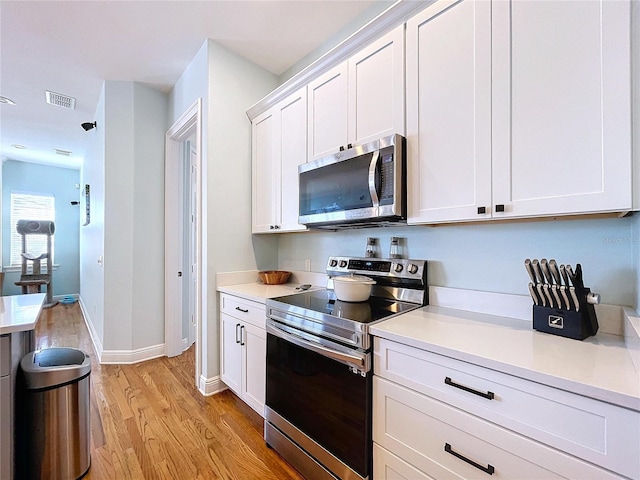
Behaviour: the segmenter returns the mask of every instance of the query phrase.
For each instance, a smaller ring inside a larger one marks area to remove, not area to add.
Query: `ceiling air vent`
[[[70,156],[72,153],[71,151],[68,151],[60,149],[55,149],[55,153],[58,155],[66,156]]]
[[[75,109],[75,105],[76,99],[72,97],[49,91],[46,91],[46,102],[49,104],[58,106],[69,109]]]

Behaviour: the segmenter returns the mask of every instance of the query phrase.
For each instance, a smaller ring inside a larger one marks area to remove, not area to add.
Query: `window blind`
[[[21,235],[17,233],[16,227],[18,220],[46,220],[55,221],[55,198],[53,195],[44,193],[34,193],[11,191],[11,211],[10,215],[11,227],[11,253],[10,260],[12,266],[18,266],[22,264],[22,240]],[[34,255],[38,256],[47,251],[47,235],[27,235],[26,242],[26,251]],[[53,257],[53,239],[52,237],[52,259]],[[42,265],[47,264],[46,259]]]

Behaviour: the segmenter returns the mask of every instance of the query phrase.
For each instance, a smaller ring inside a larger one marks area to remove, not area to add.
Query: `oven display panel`
[[[378,272],[383,272],[387,273],[391,271],[391,267],[392,263],[388,261],[365,260],[359,259],[350,259],[348,265],[348,269],[352,270],[356,270]]]

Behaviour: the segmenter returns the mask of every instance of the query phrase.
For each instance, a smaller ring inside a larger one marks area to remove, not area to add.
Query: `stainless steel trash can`
[[[24,395],[23,416],[21,428],[24,435],[22,458],[25,460],[20,478],[37,479],[66,480],[79,479],[86,474],[90,466],[90,384],[91,362],[89,356],[80,350],[71,348],[50,348],[32,352],[23,357],[20,364],[24,379]]]

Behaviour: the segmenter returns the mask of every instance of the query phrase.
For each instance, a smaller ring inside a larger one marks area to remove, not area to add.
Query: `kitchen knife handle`
[[[543,287],[542,285],[538,283],[536,286],[536,289],[539,295],[538,295],[541,301],[543,307],[545,307],[547,306],[547,302],[544,294],[542,289]]]
[[[588,304],[596,305],[600,304],[600,295],[596,293],[590,292],[586,295],[586,300]]]
[[[532,260],[532,265],[538,279],[538,283],[540,284],[544,284],[546,283],[544,277],[544,276],[540,267],[540,264],[537,259],[533,259],[535,260]]]
[[[545,278],[550,285],[553,285],[554,281],[549,269],[549,267],[546,259],[541,259],[540,262],[540,266],[545,277]]]
[[[568,264],[565,266],[565,270],[568,276],[570,281],[571,281],[571,285],[575,287],[575,274],[570,264]]]
[[[550,292],[549,289],[549,285],[547,284],[543,284],[542,287],[544,293],[548,301],[548,305],[552,308],[555,308],[554,302]]]
[[[552,293],[556,301],[556,304],[557,308],[563,309],[562,304],[558,291],[558,286],[556,285],[552,285],[551,288]]]
[[[566,287],[568,288],[570,285],[570,283],[568,275],[566,268],[564,264],[561,264],[560,267],[560,272],[563,279]]]
[[[532,266],[531,261],[530,259],[526,259],[525,262],[525,268],[530,277],[532,283],[535,285],[538,283]]]
[[[579,312],[580,306],[580,304],[576,293],[576,289],[575,286],[570,286],[569,289],[571,297],[574,303],[576,313],[577,312]]]
[[[489,400],[493,400],[495,396],[493,392],[489,391],[485,393],[457,383],[453,382],[450,377],[445,377],[444,382],[446,384],[465,391],[476,395],[480,396]]]
[[[564,285],[560,285],[560,292],[566,306],[565,310],[571,310],[571,306],[569,298],[566,292],[566,291],[568,287]]]
[[[530,293],[531,298],[532,297],[534,304],[539,306],[540,304],[540,300],[539,300],[535,289],[533,283],[530,282],[528,285]]]
[[[561,275],[556,262],[553,258],[548,263],[550,271],[557,285],[561,285],[562,283]]]

